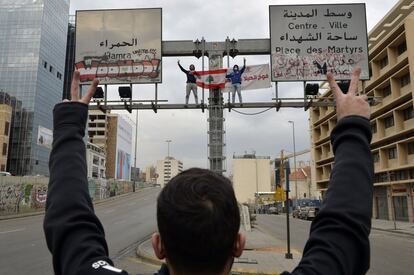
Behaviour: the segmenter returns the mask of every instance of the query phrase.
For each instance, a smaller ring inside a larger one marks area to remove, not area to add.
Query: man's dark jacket
[[[331,134],[331,138],[335,155],[335,164],[331,174],[328,190],[321,210],[312,223],[310,236],[304,250],[302,259],[293,272],[283,274],[295,274],[354,275],[365,274],[369,267],[370,257],[369,237],[371,222],[373,164],[369,145],[371,138],[371,127],[368,119],[357,116],[352,116],[341,119]],[[85,145],[83,140],[88,112],[88,106],[81,103],[59,103],[54,108],[54,136],[53,147],[50,157],[50,180],[47,199],[44,226],[47,244],[53,256],[53,265],[55,274],[76,274],[80,275],[95,274],[105,275],[128,274],[127,272],[113,267],[113,263],[108,256],[108,249],[102,224],[94,213],[92,202],[88,192],[87,171]],[[158,274],[168,274],[168,270],[164,265]]]

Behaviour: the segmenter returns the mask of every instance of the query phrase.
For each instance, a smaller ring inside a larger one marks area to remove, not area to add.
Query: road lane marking
[[[110,209],[103,212],[106,214],[107,214],[111,213],[115,211],[114,209]]]
[[[18,232],[23,231],[26,229],[24,228],[18,228],[20,229],[16,229],[7,231],[0,231],[0,234],[4,234]]]

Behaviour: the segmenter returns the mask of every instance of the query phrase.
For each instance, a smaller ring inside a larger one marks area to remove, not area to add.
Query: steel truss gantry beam
[[[157,89],[157,84],[155,84],[155,100],[151,101],[142,101],[129,99],[128,101],[114,101],[108,102],[106,99],[106,92],[104,101],[98,101],[90,105],[90,109],[99,109],[105,112],[109,110],[122,110],[126,109],[131,113],[133,109],[140,110],[152,110],[156,113],[158,110],[185,109],[200,109],[204,112],[206,108],[209,112],[209,129],[208,133],[209,137],[209,155],[210,169],[220,174],[225,172],[225,158],[224,153],[225,141],[224,137],[225,133],[223,111],[225,109],[231,110],[233,108],[275,108],[277,112],[281,108],[287,107],[294,108],[304,108],[305,112],[310,106],[334,106],[334,101],[326,102],[313,102],[313,100],[305,98],[293,101],[289,101],[285,99],[279,99],[276,86],[276,98],[267,103],[250,103],[236,104],[224,103],[222,92],[219,90],[209,90],[208,106],[204,100],[204,90],[202,104],[198,105],[192,104],[187,105],[181,104],[172,104],[162,103],[166,100],[158,100]],[[169,41],[162,41],[162,57],[194,56],[198,58],[203,57],[202,61],[204,71],[204,57],[209,57],[209,69],[217,69],[222,67],[222,61],[223,57],[227,56],[229,61],[229,56],[234,57],[238,55],[271,55],[271,50],[270,39],[266,38],[262,39],[247,39],[231,40],[227,37],[225,41],[213,42],[206,42],[204,38],[194,41],[189,40]]]

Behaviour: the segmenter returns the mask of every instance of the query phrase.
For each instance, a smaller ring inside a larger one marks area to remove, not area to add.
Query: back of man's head
[[[232,252],[235,246],[240,224],[239,209],[231,183],[227,178],[205,169],[193,168],[181,173],[173,178],[164,188],[159,195],[157,205],[157,221],[162,244],[169,264],[177,273],[221,273],[232,258]]]

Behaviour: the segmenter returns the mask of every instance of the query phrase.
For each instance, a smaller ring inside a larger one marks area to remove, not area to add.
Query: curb
[[[272,235],[266,230],[260,226],[258,225],[256,225],[255,228],[260,231],[264,234],[265,234],[274,239],[280,241],[280,240],[276,238],[276,237]],[[298,254],[301,259],[303,252],[291,247],[291,253],[295,253]]]
[[[40,210],[42,211],[35,211],[26,213],[9,215],[0,216],[0,221],[4,220],[15,219],[24,218],[34,216],[43,215],[45,214],[45,210]],[[92,201],[93,205],[98,205],[107,202],[115,200],[119,198],[126,197],[133,194],[135,192],[131,192],[103,199],[102,200]],[[148,189],[152,187],[145,187],[141,189],[137,189],[135,193],[138,193]]]
[[[45,211],[43,210],[41,211],[37,211],[25,213],[19,214],[10,215],[0,216],[0,221],[4,220],[15,219],[23,218],[45,214]]]
[[[143,240],[141,243],[140,242],[136,250],[136,256],[141,259],[150,263],[153,264],[160,266],[165,262],[158,259],[149,255],[146,253],[145,252],[142,247],[143,247],[144,243],[145,243],[151,240],[151,238]]]
[[[145,243],[151,240],[151,238],[145,240],[140,243],[139,244],[136,251],[136,256],[140,259],[149,263],[154,264],[160,266],[165,262],[149,255],[145,252],[143,248],[142,248]],[[280,275],[280,273],[278,272],[267,272],[261,271],[254,269],[247,269],[232,267],[231,272],[232,275]]]
[[[414,233],[412,233],[400,231],[400,229],[385,229],[381,228],[371,227],[372,230],[382,231],[383,232],[394,233],[396,234],[409,236],[414,237]]]

